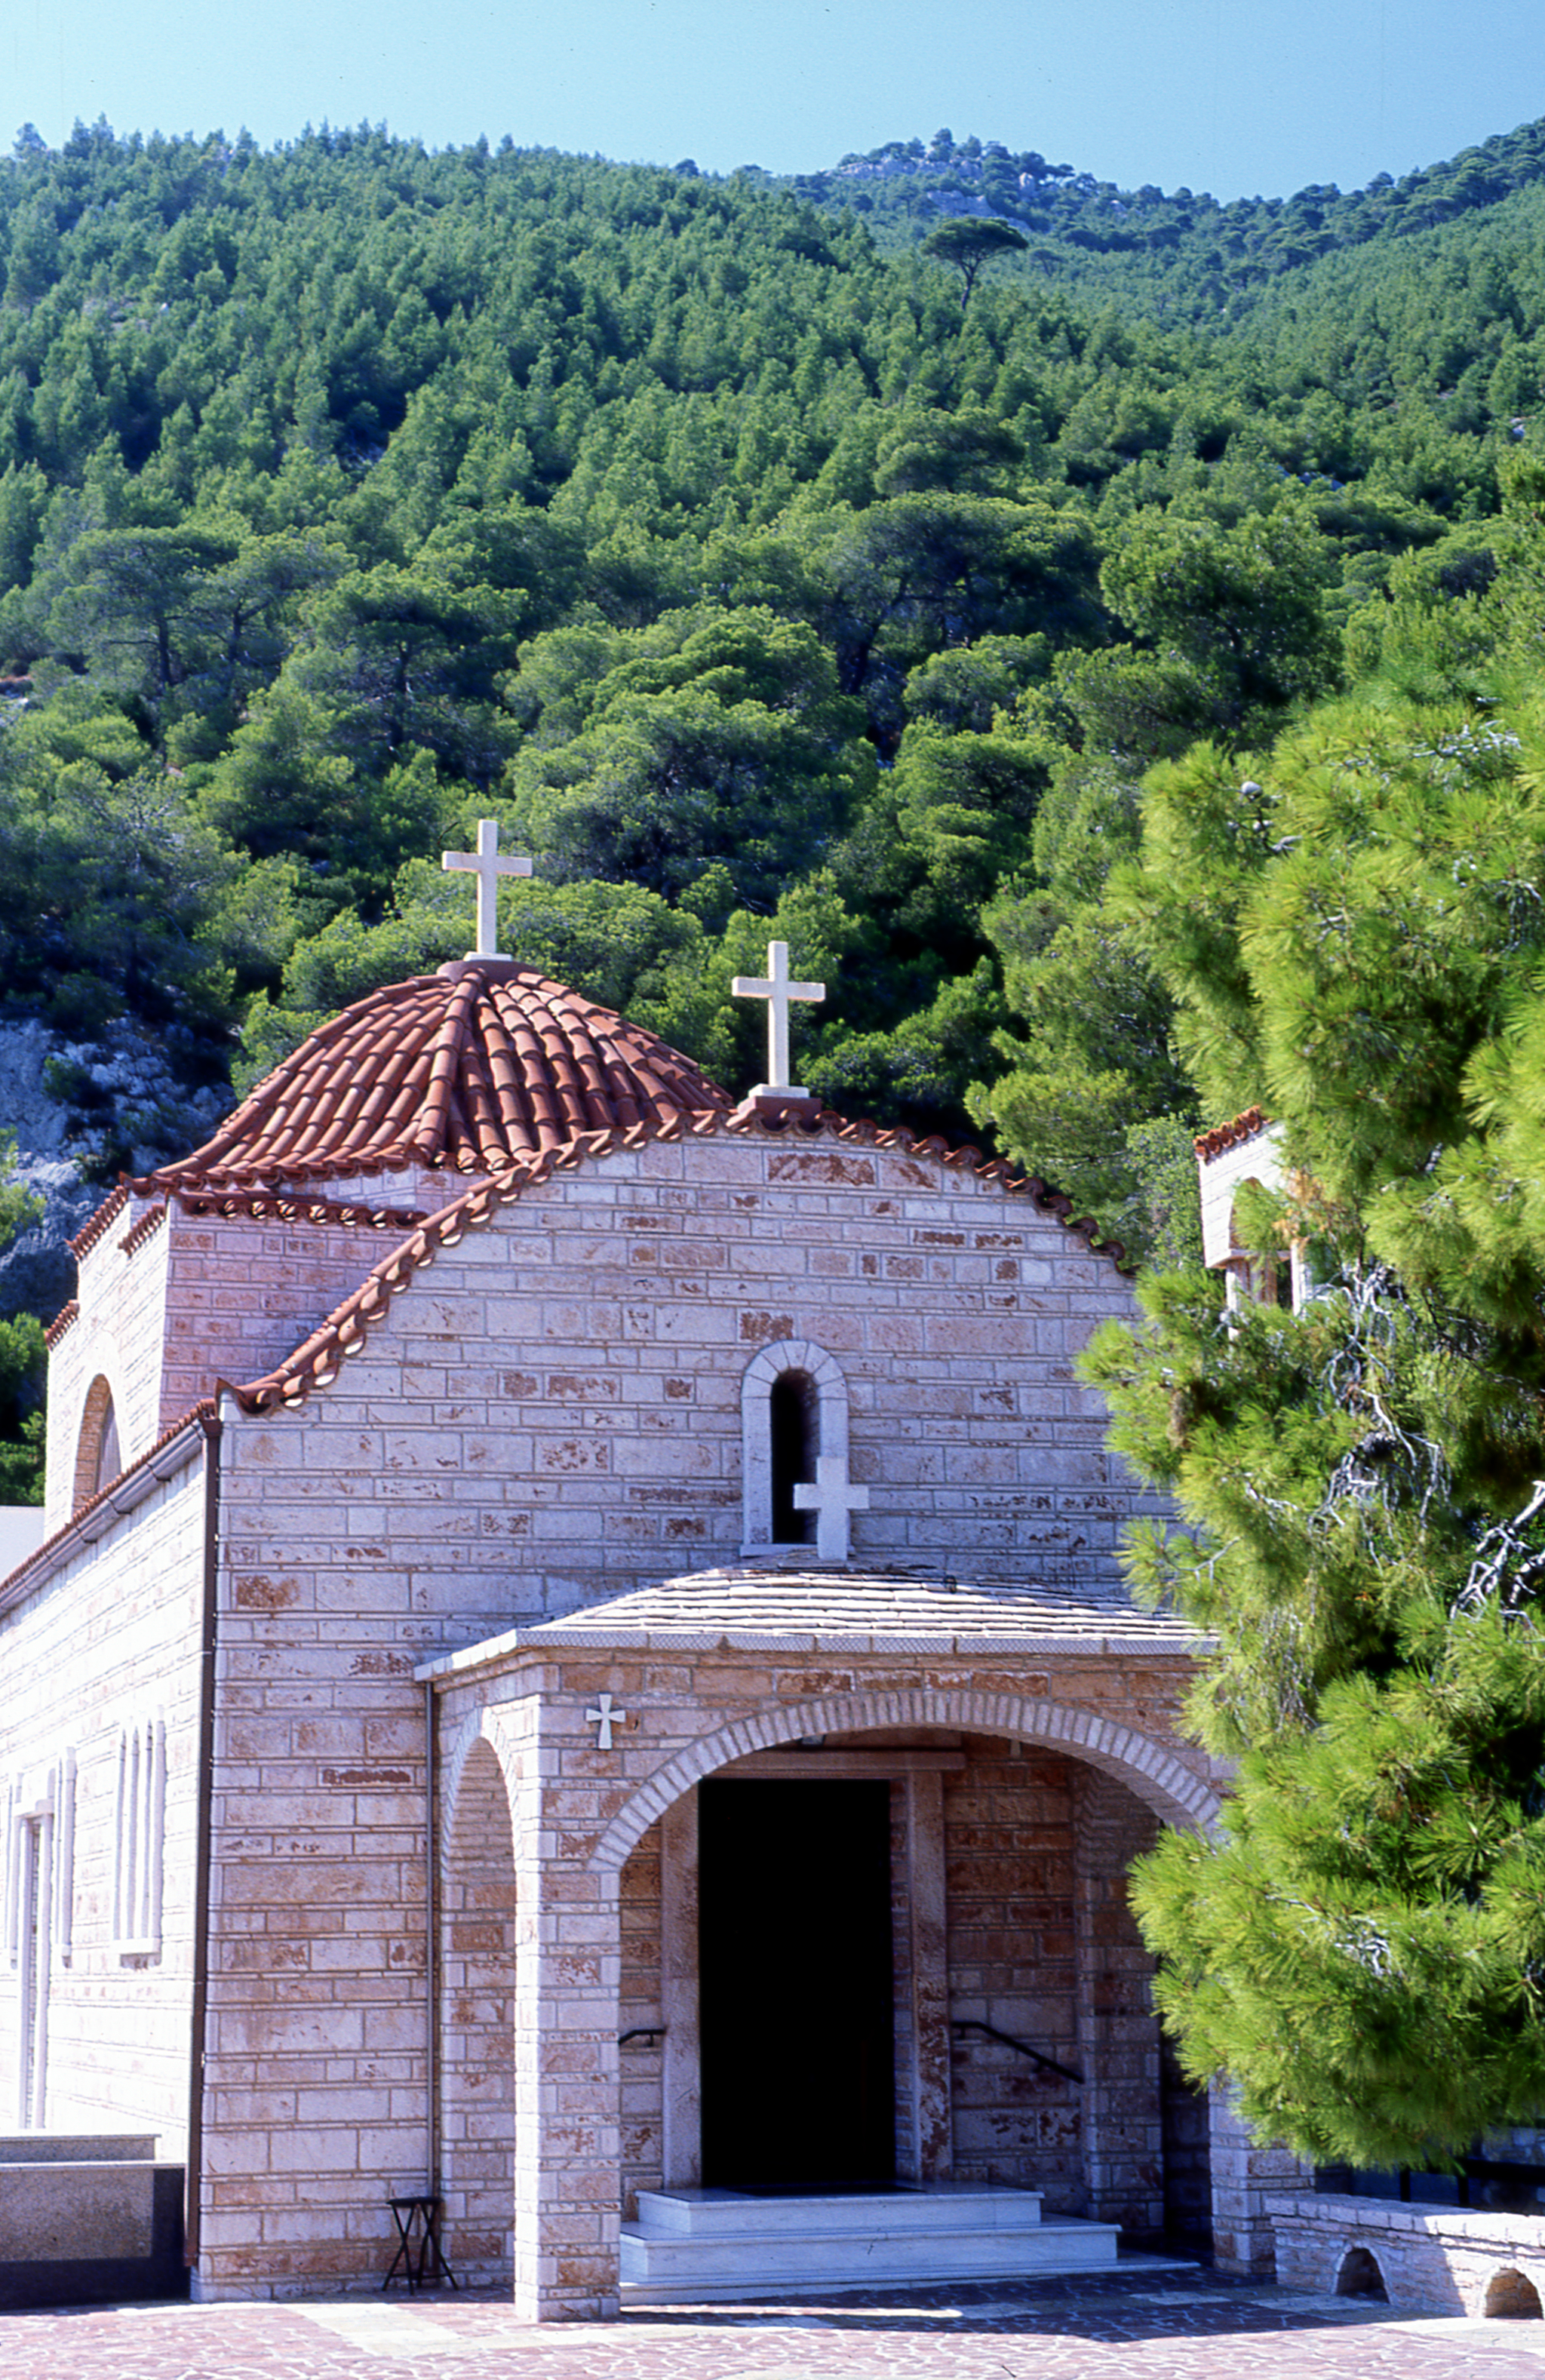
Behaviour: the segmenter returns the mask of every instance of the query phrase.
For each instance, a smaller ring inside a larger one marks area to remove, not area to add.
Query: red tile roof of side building
[[[1253,1106],[1228,1122],[1197,1136],[1194,1145],[1198,1157],[1204,1161],[1209,1161],[1232,1148],[1254,1138],[1271,1128],[1272,1120],[1259,1106]]]

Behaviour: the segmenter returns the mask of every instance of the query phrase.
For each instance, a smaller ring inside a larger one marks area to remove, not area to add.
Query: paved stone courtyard
[[[1197,2273],[1170,2271],[1093,2279],[867,2293],[807,2303],[648,2309],[611,2324],[531,2327],[517,2320],[505,2298],[455,2295],[27,2313],[0,2316],[0,2373],[6,2380],[1545,2380],[1545,2325],[1402,2317],[1363,2301],[1307,2297]]]

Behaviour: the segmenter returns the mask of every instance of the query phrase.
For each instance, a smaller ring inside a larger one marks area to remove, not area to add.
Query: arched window
[[[814,1536],[814,1513],[796,1508],[794,1490],[796,1484],[814,1481],[821,1449],[820,1405],[814,1384],[808,1371],[790,1369],[776,1377],[770,1390],[768,1416],[772,1478],[772,1539],[774,1544],[809,1544]]]
[[[814,1514],[797,1509],[794,1487],[817,1480],[817,1463],[839,1458],[845,1471],[848,1450],[848,1401],[845,1380],[834,1359],[812,1342],[784,1341],[761,1349],[748,1366],[742,1385],[744,1553],[769,1554],[779,1548],[813,1546],[817,1536]]]
[[[116,1411],[110,1385],[105,1376],[98,1374],[87,1390],[79,1439],[75,1479],[74,1504],[77,1509],[119,1475],[123,1465]]]

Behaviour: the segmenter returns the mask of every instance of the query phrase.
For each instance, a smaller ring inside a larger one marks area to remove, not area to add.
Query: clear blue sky
[[[250,130],[265,147],[315,123],[380,122],[437,148],[478,137],[673,164],[689,155],[710,172],[755,162],[777,172],[808,171],[894,138],[975,132],[1125,184],[1187,185],[1220,196],[1285,195],[1313,180],[1356,187],[1382,169],[1399,175],[1545,113],[1545,9],[1538,0],[0,0],[0,151],[25,120],[56,144],[78,117],[126,131]]]

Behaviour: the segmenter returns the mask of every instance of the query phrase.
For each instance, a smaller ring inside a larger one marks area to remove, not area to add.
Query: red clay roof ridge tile
[[[1213,1127],[1195,1138],[1194,1147],[1198,1159],[1207,1162],[1243,1142],[1252,1139],[1271,1128],[1273,1120],[1258,1105],[1245,1111],[1228,1122]]]

